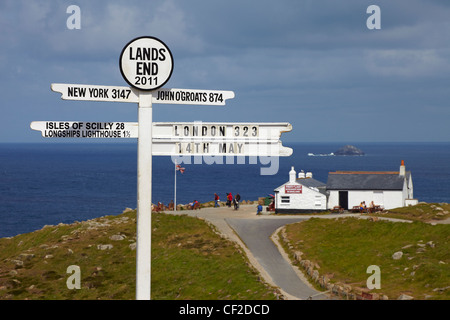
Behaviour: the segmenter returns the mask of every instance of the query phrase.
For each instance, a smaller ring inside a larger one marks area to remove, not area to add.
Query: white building
[[[328,192],[328,208],[339,206],[345,209],[351,209],[355,206],[359,206],[363,200],[368,207],[372,200],[375,204],[387,209],[401,207],[418,204],[418,200],[413,198],[413,188],[411,172],[405,170],[404,160],[402,160],[399,172],[385,171],[366,172],[350,171],[329,172],[326,188]]]
[[[275,213],[292,213],[315,212],[325,211],[327,208],[327,199],[325,187],[325,184],[312,178],[312,173],[308,172],[307,174],[300,172],[298,178],[293,166],[289,174],[289,181],[275,189]]]

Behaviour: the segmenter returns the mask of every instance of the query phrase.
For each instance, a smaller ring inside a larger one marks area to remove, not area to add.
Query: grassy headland
[[[383,212],[371,214],[375,216],[398,218],[401,219],[406,219],[416,221],[429,222],[438,221],[446,219],[450,217],[450,204],[446,203],[426,203],[422,202],[414,206],[410,206],[397,208],[383,211]]]
[[[54,300],[67,299],[135,299],[136,252],[135,248],[136,234],[136,211],[132,210],[119,215],[99,218],[67,225],[47,226],[40,230],[10,238],[0,238],[0,299],[50,299]],[[152,213],[152,300],[167,299],[277,299],[278,291],[259,280],[258,274],[252,269],[241,251],[231,242],[220,237],[211,226],[201,220],[185,216],[175,216],[162,213]],[[72,265],[80,266],[81,289],[68,289],[66,282],[72,274],[67,272],[67,268]]]
[[[390,299],[396,299],[403,294],[418,299],[450,299],[450,224],[431,224],[420,221],[429,221],[436,205],[430,204],[421,204],[415,207],[403,208],[389,211],[396,213],[395,217],[412,218],[414,222],[408,223],[384,221],[379,219],[340,218],[336,219],[321,219],[315,218],[299,223],[288,225],[285,231],[285,237],[291,246],[288,250],[292,255],[301,253],[301,259],[311,261],[321,275],[326,277],[331,282],[352,287],[367,289],[366,281],[372,273],[367,273],[367,268],[372,265],[380,267],[380,289],[373,289],[369,291],[385,295]]]

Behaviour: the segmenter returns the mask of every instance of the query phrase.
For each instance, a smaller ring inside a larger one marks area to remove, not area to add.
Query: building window
[[[317,207],[321,207],[322,205],[321,198],[323,197],[319,196],[315,196],[315,206]]]
[[[288,196],[281,196],[281,203],[289,204],[290,202],[290,197]]]

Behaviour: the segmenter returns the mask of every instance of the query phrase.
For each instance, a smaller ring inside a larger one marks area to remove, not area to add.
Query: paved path
[[[287,224],[304,220],[313,216],[307,215],[303,216],[289,215],[285,216],[265,215],[256,216],[256,205],[241,205],[240,209],[236,211],[234,209],[226,207],[214,208],[205,208],[198,210],[186,210],[173,212],[167,212],[171,214],[184,214],[204,219],[214,225],[220,233],[231,240],[236,242],[242,247],[253,266],[260,272],[265,281],[272,285],[279,287],[282,293],[289,299],[306,299],[313,295],[319,294],[319,292],[311,287],[302,274],[291,265],[287,258],[283,257],[279,250],[270,237],[278,228]],[[327,295],[319,295],[311,299],[328,299]],[[326,218],[335,218],[336,215],[327,215]],[[346,215],[338,215],[341,217]]]
[[[294,219],[284,219],[286,218],[256,220],[252,219],[235,219],[224,219],[237,233],[246,245],[255,258],[270,276],[275,284],[289,294],[300,299],[305,299],[318,293],[319,292],[311,288],[308,284],[301,280],[289,262],[284,259],[277,247],[270,238],[271,236],[278,228],[287,224],[304,220],[304,218]]]
[[[204,219],[216,227],[216,228],[222,235],[239,244],[246,253],[248,258],[252,264],[260,273],[266,282],[279,288],[287,299],[307,299],[312,296],[312,300],[333,299],[327,295],[321,294],[310,285],[298,268],[292,266],[282,250],[279,249],[271,237],[278,228],[288,224],[308,219],[312,217],[329,218],[345,217],[350,216],[355,217],[368,218],[364,215],[354,214],[303,215],[287,215],[283,216],[277,215],[256,215],[256,205],[241,205],[240,209],[236,211],[232,208],[225,207],[213,208],[205,208],[198,210],[187,210],[172,212],[166,212],[172,214],[184,214]],[[410,222],[412,221],[389,218],[379,218],[386,220],[402,222]],[[450,219],[440,221],[433,221],[433,223],[449,223]]]

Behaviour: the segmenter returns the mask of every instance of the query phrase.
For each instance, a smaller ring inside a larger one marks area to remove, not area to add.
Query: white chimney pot
[[[403,161],[402,159],[400,168],[399,173],[400,176],[405,176],[406,171],[405,168],[404,159]]]
[[[293,166],[292,165],[291,170],[289,173],[289,182],[295,182],[296,178],[296,171],[295,171]]]

